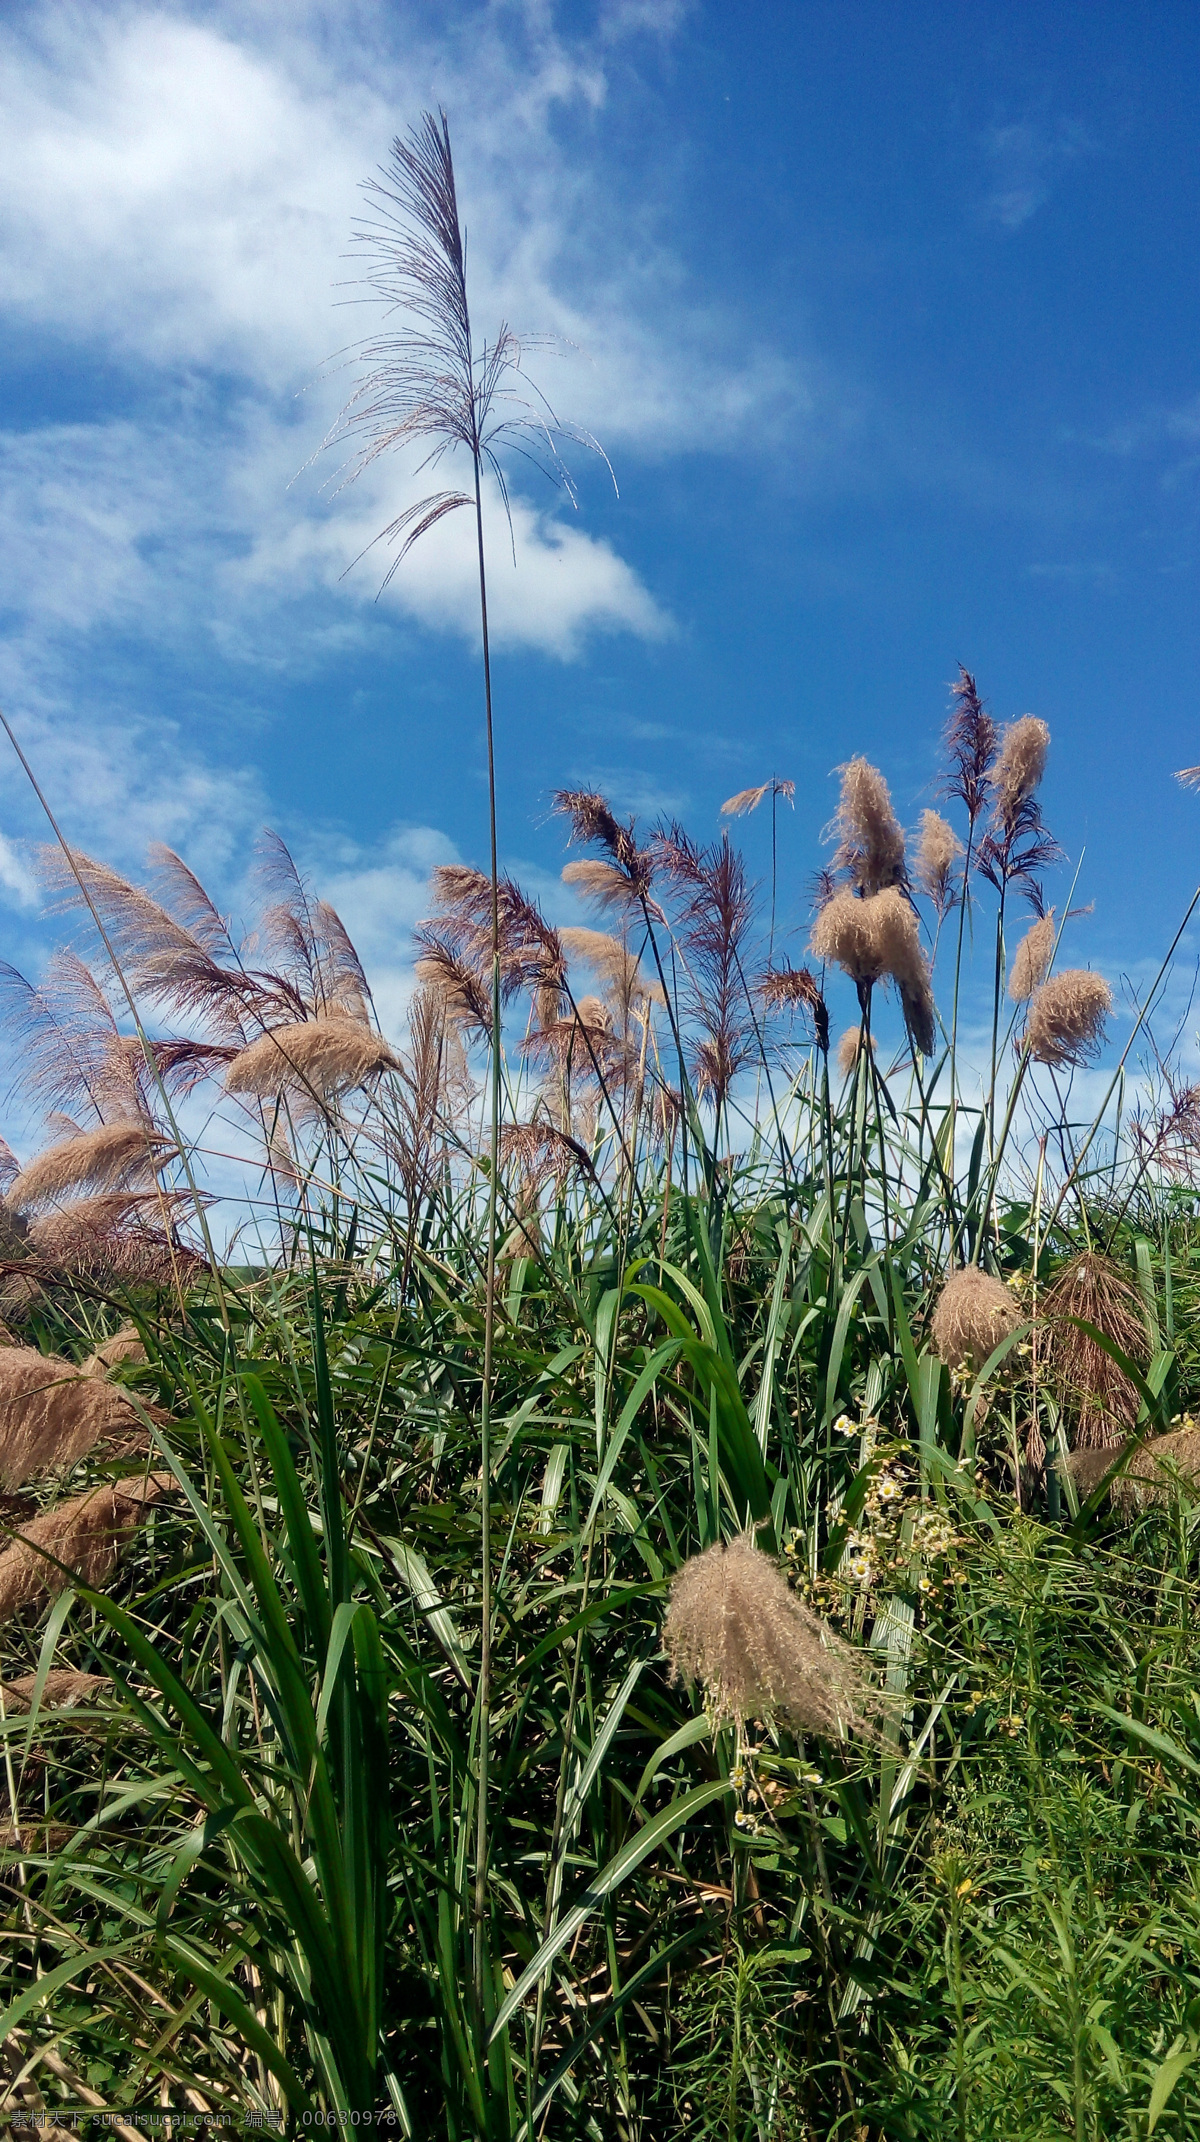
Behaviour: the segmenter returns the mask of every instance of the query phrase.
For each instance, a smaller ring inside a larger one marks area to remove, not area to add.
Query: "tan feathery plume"
[[[857,1065],[862,1045],[863,1029],[860,1024],[845,1030],[838,1041],[835,1058],[837,1069],[843,1080],[848,1079],[853,1073]],[[870,1046],[873,1054],[876,1046],[872,1036]]]
[[[345,1017],[309,1021],[272,1030],[235,1057],[225,1077],[225,1091],[235,1094],[251,1094],[266,1098],[289,1088],[327,1098],[361,1085],[397,1064],[394,1054],[378,1034]]]
[[[768,968],[758,984],[758,992],[767,1009],[774,1012],[804,1010],[811,1020],[817,1045],[826,1052],[829,1045],[828,1010],[817,979],[807,967],[796,968]]]
[[[101,1190],[113,1191],[144,1186],[152,1179],[152,1172],[168,1164],[176,1152],[169,1139],[138,1124],[108,1124],[63,1140],[45,1150],[20,1171],[9,1189],[8,1204],[21,1212],[72,1191]]]
[[[1103,1043],[1105,1021],[1114,1006],[1111,991],[1101,977],[1089,971],[1067,969],[1042,984],[1033,995],[1028,1016],[1027,1037],[1033,1060],[1057,1069],[1092,1061]]]
[[[568,953],[591,967],[614,991],[619,1002],[627,1003],[638,997],[662,1006],[666,1002],[661,984],[645,975],[636,958],[621,940],[609,934],[587,928],[569,926],[559,930],[558,935]]]
[[[873,902],[859,898],[846,888],[833,894],[818,911],[811,930],[809,948],[818,961],[838,965],[853,981],[865,983],[877,981],[883,973],[883,947],[872,916]]]
[[[460,953],[431,929],[418,932],[417,941],[421,949],[415,967],[417,978],[424,987],[435,994],[442,1016],[464,1036],[474,1033],[484,1037],[491,1033],[492,1009],[490,989],[475,962]]]
[[[101,1343],[81,1364],[81,1374],[96,1379],[102,1379],[114,1368],[123,1363],[144,1363],[147,1358],[145,1347],[135,1328],[125,1328]]]
[[[700,1680],[713,1721],[783,1716],[798,1728],[836,1740],[852,1728],[865,1729],[876,1706],[863,1657],[822,1623],[790,1588],[774,1562],[746,1535],[720,1542],[685,1562],[673,1580],[662,1633],[674,1680]]]
[[[955,896],[951,883],[955,862],[965,853],[963,845],[948,822],[935,810],[926,808],[922,813],[915,871],[916,882],[932,901],[939,916],[944,915],[953,902]]]
[[[1075,1420],[1072,1440],[1076,1448],[1116,1449],[1136,1421],[1141,1394],[1109,1354],[1084,1332],[1075,1318],[1093,1326],[1139,1366],[1144,1366],[1150,1353],[1150,1341],[1137,1288],[1130,1277],[1112,1262],[1094,1252],[1086,1252],[1067,1263],[1042,1298],[1049,1370]]]
[[[994,799],[993,814],[996,821],[1006,832],[1015,825],[1021,810],[1043,779],[1051,732],[1045,722],[1029,714],[1005,728],[1001,737],[1000,749],[991,771]]]
[[[194,1252],[173,1238],[176,1215],[194,1209],[190,1191],[146,1193],[112,1193],[74,1200],[35,1218],[28,1227],[28,1245],[49,1265],[82,1274],[106,1274],[135,1283],[158,1286],[185,1275],[191,1277],[204,1267]]]
[[[759,786],[746,789],[736,793],[725,801],[721,807],[721,815],[727,817],[739,817],[753,811],[770,792],[771,783],[767,782]]]
[[[857,983],[875,982],[886,974],[897,983],[907,1023],[915,1045],[928,1056],[934,1048],[934,1009],[929,965],[921,946],[918,921],[910,902],[894,887],[861,899],[845,889],[835,893],[814,918],[809,947],[817,958],[838,964]]]
[[[1020,1307],[1010,1289],[999,1280],[971,1265],[951,1274],[944,1283],[933,1311],[930,1328],[937,1354],[950,1367],[978,1372],[998,1344],[1018,1328],[1023,1319]]]
[[[1138,1449],[1108,1491],[1115,1505],[1126,1512],[1166,1500],[1180,1481],[1193,1492],[1200,1473],[1200,1427],[1188,1426],[1151,1440]],[[1089,1498],[1116,1460],[1121,1446],[1078,1446],[1066,1461],[1081,1498]]]
[[[69,1362],[24,1346],[10,1345],[0,1349],[0,1486],[12,1493],[35,1473],[74,1464],[103,1439],[129,1439],[139,1434],[141,1425],[135,1410],[122,1392],[79,1372]]]
[[[576,859],[565,865],[561,873],[562,880],[602,908],[623,915],[640,913],[639,889],[617,865],[601,858]]]
[[[933,1054],[935,1043],[935,1013],[930,968],[921,944],[918,919],[910,901],[894,889],[877,894],[869,903],[881,946],[882,970],[896,983],[909,1033],[915,1047],[927,1057]]]
[[[790,804],[794,804],[795,784],[793,780],[774,777],[763,784],[738,792],[725,801],[721,807],[721,815],[725,817],[739,817],[753,812],[769,794],[782,798]]]
[[[87,1673],[76,1669],[49,1669],[45,1677],[38,1708],[45,1710],[59,1710],[91,1703],[101,1691],[109,1688],[111,1684],[107,1676]],[[4,1683],[2,1688],[3,1702],[6,1716],[30,1712],[38,1675],[29,1674]]]
[[[53,1507],[22,1527],[13,1543],[0,1554],[0,1621],[10,1618],[23,1607],[43,1597],[55,1597],[71,1579],[94,1589],[104,1584],[115,1568],[121,1552],[150,1508],[176,1485],[173,1474],[165,1473],[116,1483],[104,1483]]]
[[[1027,1003],[1046,979],[1055,943],[1055,911],[1051,908],[1046,915],[1036,920],[1021,940],[1014,955],[1009,983],[1009,996],[1016,1003]]]
[[[888,786],[879,770],[860,755],[843,766],[839,806],[832,826],[838,842],[833,866],[848,873],[856,890],[867,896],[906,882],[904,836],[893,810]]]

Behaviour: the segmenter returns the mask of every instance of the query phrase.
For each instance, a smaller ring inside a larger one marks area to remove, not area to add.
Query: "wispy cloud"
[[[1060,117],[1052,121],[1025,118],[991,126],[984,137],[983,148],[991,179],[982,203],[985,216],[1010,232],[1021,228],[1047,202],[1060,175],[1094,149],[1087,131],[1072,118]]]

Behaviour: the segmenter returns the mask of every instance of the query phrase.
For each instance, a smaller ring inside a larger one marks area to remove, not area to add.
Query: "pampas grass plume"
[[[1014,956],[1009,983],[1009,997],[1018,1004],[1028,1002],[1046,978],[1055,942],[1054,912],[1052,908],[1047,914],[1036,921],[1021,939]]]
[[[857,1065],[862,1046],[863,1029],[860,1024],[846,1029],[839,1039],[835,1054],[836,1067],[843,1080],[848,1079],[853,1073]],[[870,1046],[873,1054],[875,1049],[874,1037],[870,1038]]]
[[[76,1669],[50,1669],[45,1677],[39,1707],[44,1711],[71,1708],[88,1703],[102,1690],[112,1686],[107,1676],[87,1673]],[[37,1677],[35,1672],[4,1683],[1,1690],[6,1716],[27,1712],[31,1709]]]
[[[1021,1310],[1010,1289],[1000,1281],[971,1265],[951,1274],[944,1283],[933,1312],[930,1329],[938,1355],[951,1368],[979,1371],[997,1345],[1021,1324]]]
[[[946,819],[933,809],[923,809],[915,870],[916,882],[932,901],[939,915],[943,914],[952,903],[951,877],[956,861],[964,852],[963,845]]]
[[[114,1368],[123,1363],[144,1363],[147,1358],[145,1347],[136,1330],[127,1327],[101,1343],[81,1364],[81,1374],[94,1379],[103,1379]]]
[[[162,1167],[174,1154],[169,1140],[139,1124],[119,1123],[100,1127],[56,1143],[23,1167],[9,1188],[7,1203],[17,1211],[45,1203],[69,1191],[77,1192],[88,1189],[113,1191],[150,1180],[150,1170]]]
[[[674,1679],[700,1680],[713,1721],[784,1716],[799,1728],[837,1739],[852,1727],[864,1728],[874,1705],[862,1657],[836,1635],[793,1593],[773,1560],[745,1534],[727,1543],[722,1541],[684,1563],[673,1581],[662,1634]]]
[[[1050,737],[1047,724],[1035,716],[1027,715],[1004,729],[1000,749],[991,772],[995,801],[994,812],[996,820],[1007,829],[1014,823],[1022,805],[1039,785],[1044,773]]]
[[[833,826],[839,841],[834,866],[848,871],[856,889],[866,896],[905,882],[905,838],[893,810],[888,786],[880,771],[860,755],[843,766],[839,803]]]
[[[140,1425],[134,1409],[120,1391],[88,1375],[80,1375],[71,1363],[24,1346],[0,1347],[0,1486],[11,1493],[37,1472],[74,1464],[104,1438],[134,1434]]]
[[[24,1606],[44,1596],[56,1596],[71,1579],[95,1589],[111,1575],[126,1543],[155,1502],[175,1486],[174,1476],[168,1473],[113,1484],[108,1482],[48,1509],[27,1525],[0,1555],[0,1620],[9,1619]]]
[[[1033,1060],[1058,1069],[1087,1062],[1098,1052],[1104,1037],[1104,1025],[1113,1003],[1111,991],[1101,977],[1089,971],[1067,969],[1042,984],[1033,995],[1028,1016],[1027,1037]]]
[[[286,1088],[308,1090],[324,1097],[356,1087],[397,1063],[393,1053],[378,1034],[345,1017],[308,1021],[273,1029],[235,1056],[225,1077],[226,1092],[269,1097]]]

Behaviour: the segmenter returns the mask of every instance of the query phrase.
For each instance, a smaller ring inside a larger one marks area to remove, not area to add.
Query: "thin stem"
[[[490,1524],[491,1405],[493,1370],[497,1244],[497,1195],[501,1090],[500,964],[497,825],[492,697],[479,450],[474,451],[474,496],[477,537],[487,748],[491,882],[492,958],[491,1108],[487,1213],[487,1249],[484,1348],[480,1431],[481,1453],[481,1641],[479,1683],[479,1718],[474,1905],[474,1955],[475,1999],[481,2030],[484,2012],[485,1945],[484,1935],[488,1858],[488,1797],[491,1707],[492,1582]]]

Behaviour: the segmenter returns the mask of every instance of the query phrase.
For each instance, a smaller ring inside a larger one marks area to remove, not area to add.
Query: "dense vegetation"
[[[0,1238],[0,1728],[4,1749],[4,2109],[14,2120],[92,2106],[112,2132],[205,2112],[296,2132],[333,2120],[464,2142],[709,2136],[744,2142],[1186,2137],[1200,2114],[1197,1456],[1200,1099],[1148,1026],[1175,947],[1099,1075],[1112,996],[1100,976],[1066,964],[1045,877],[1061,860],[1039,809],[1049,732],[1031,716],[999,733],[965,670],[954,689],[942,799],[907,843],[878,770],[850,759],[802,966],[778,956],[799,926],[777,838],[792,784],[775,776],[724,808],[772,813],[770,901],[759,901],[732,841],[622,823],[597,794],[556,798],[575,853],[563,874],[596,925],[556,928],[497,867],[492,784],[492,869],[435,872],[404,1046],[385,1040],[348,934],[268,836],[255,927],[240,939],[181,860],[161,850],[143,887],[57,842],[44,870],[80,933],[35,986],[0,966],[0,1003],[20,1108],[47,1121],[42,1151],[4,1159]],[[515,433],[555,454],[551,421],[516,395],[517,345],[473,345],[445,116],[396,146],[367,282],[418,326],[376,343],[347,420],[361,468],[399,439],[471,457],[473,489],[433,494],[384,533],[407,544],[449,511],[474,507],[492,767],[482,474]],[[842,994],[854,1021],[831,1046],[830,1005]]]
[[[775,964],[731,843],[698,849],[674,826],[643,842],[594,798],[565,796],[566,822],[594,851],[573,879],[616,929],[556,932],[511,884],[501,887],[501,971],[509,1014],[491,1375],[490,1674],[482,1679],[481,1407],[487,1286],[488,1122],[470,1068],[488,1021],[489,880],[465,869],[441,874],[405,1051],[380,1040],[349,941],[273,844],[255,967],[169,858],[154,896],[75,855],[66,878],[140,1013],[138,1040],[68,953],[38,990],[5,982],[26,1092],[76,1113],[8,1187],[4,1425],[10,1531],[125,1483],[86,1550],[62,1530],[3,1554],[7,2041],[13,2103],[380,2114],[414,2136],[1184,2136],[1200,2110],[1195,1854],[1200,1748],[1192,1459],[1198,1237],[1184,1091],[1129,1116],[1119,1079],[1092,1123],[1073,1124],[1070,1065],[1035,1063],[1035,1014],[1055,934],[1024,1006],[995,991],[997,1047],[938,1024],[924,1071],[906,949],[908,1037],[886,1048],[888,971],[857,984],[860,1019],[831,1069],[825,975]],[[670,1674],[661,1641],[667,1587],[687,1558],[745,1529],[868,1664],[882,1701],[864,1732],[816,1738],[775,1712],[728,1722]],[[933,896],[931,931],[961,954],[965,856],[929,823],[907,862],[881,779],[853,761],[815,937],[844,889],[870,919],[873,870]],[[950,733],[978,939],[1009,753],[964,677]],[[250,1169],[237,1250],[190,1187],[238,1135]],[[1003,1283],[976,1347],[935,1308],[954,1265]],[[21,1441],[31,1348],[40,1355],[38,1436]],[[200,1136],[179,1123],[216,1079],[224,1097]]]

